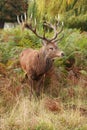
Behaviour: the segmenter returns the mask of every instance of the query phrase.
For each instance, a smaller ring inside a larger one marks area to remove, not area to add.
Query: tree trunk
[[[4,28],[4,21],[0,20],[0,29]]]

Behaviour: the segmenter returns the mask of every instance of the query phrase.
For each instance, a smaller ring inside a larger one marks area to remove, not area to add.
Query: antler
[[[63,35],[59,38],[57,40],[57,36],[63,31],[63,27],[64,25],[62,21],[62,24],[61,29],[58,31],[57,32],[57,28],[59,25],[60,24],[58,20],[57,23],[54,25],[50,23],[46,22],[44,24],[45,26],[49,26],[48,27],[53,29],[54,31],[54,36],[50,39],[48,40],[52,42],[54,41],[57,42],[55,41],[60,41],[63,37],[65,35]]]
[[[23,20],[23,15],[21,15],[21,22],[19,16],[17,14],[17,20],[18,24],[22,27],[22,30],[24,30],[25,25],[27,22],[26,11],[24,14],[24,18]]]
[[[44,36],[40,36],[37,32],[36,27],[37,26],[36,23],[36,18],[35,21],[35,27],[33,27],[32,22],[32,15],[31,13],[30,19],[30,23],[27,23],[26,17],[27,19],[26,14],[25,12],[24,15],[24,20],[22,14],[21,16],[21,20],[19,20],[19,16],[17,16],[17,20],[20,26],[21,24],[22,28],[22,29],[26,28],[32,31],[35,35],[41,39],[46,41],[49,42],[53,42],[60,41],[63,37],[63,36],[58,39],[57,38],[59,34],[63,31],[63,23],[62,21],[62,26],[60,30],[61,31],[57,31],[57,27],[58,27],[60,23],[59,24],[59,19],[54,26],[53,24],[52,24],[45,21],[43,25],[44,25],[54,30],[54,36],[50,39],[46,38],[45,35],[45,29],[43,35]]]

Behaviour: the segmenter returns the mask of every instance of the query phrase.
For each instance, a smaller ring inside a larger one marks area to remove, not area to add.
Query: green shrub
[[[24,34],[24,35],[21,39],[18,45],[24,47],[37,48],[39,48],[41,46],[40,43],[39,39],[36,37],[34,36],[36,35],[31,35],[28,33]]]
[[[64,16],[64,19],[63,20],[66,26],[66,27],[71,28],[75,28],[87,31],[87,14],[82,15],[82,14],[78,15],[79,16],[72,15],[68,17],[69,16]]]
[[[75,60],[75,62],[76,66],[80,66],[81,64],[82,67],[87,64],[87,59],[86,61],[87,55],[87,45],[86,40],[87,42],[87,37],[84,35],[79,32],[81,31],[74,29],[73,31],[72,29],[68,30],[66,28],[65,33],[65,37],[64,38],[59,45],[62,50],[64,50],[64,51],[66,55],[63,60],[66,61],[71,58],[71,59],[74,58]]]

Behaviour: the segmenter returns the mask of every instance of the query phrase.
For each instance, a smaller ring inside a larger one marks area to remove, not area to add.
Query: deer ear
[[[44,40],[42,40],[42,43],[45,47],[47,44],[48,43]]]

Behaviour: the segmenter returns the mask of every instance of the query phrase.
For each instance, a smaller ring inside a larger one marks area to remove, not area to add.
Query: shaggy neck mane
[[[47,72],[49,71],[52,66],[52,62],[53,63],[51,59],[46,55],[46,53],[42,47],[39,51],[38,56],[38,61],[36,65],[36,69],[34,77],[36,81],[37,80]]]

